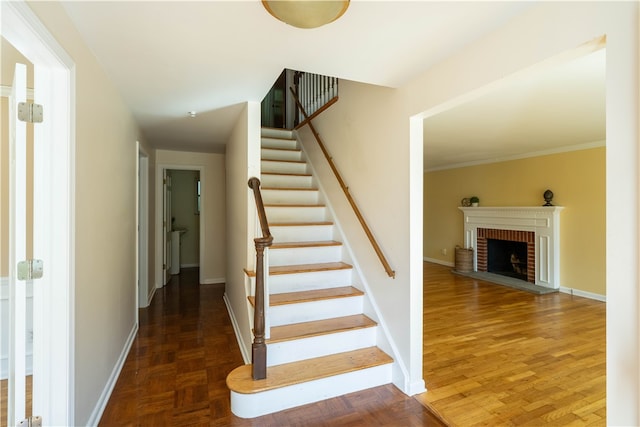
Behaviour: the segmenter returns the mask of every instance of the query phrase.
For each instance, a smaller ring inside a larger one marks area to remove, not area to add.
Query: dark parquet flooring
[[[391,384],[248,420],[235,417],[230,410],[229,392],[225,382],[227,374],[243,362],[230,320],[223,299],[224,285],[198,285],[198,269],[183,269],[180,275],[174,276],[169,284],[157,292],[150,306],[140,310],[140,324],[139,331],[101,419],[100,426],[370,426],[445,426],[439,419],[416,399],[405,395]]]

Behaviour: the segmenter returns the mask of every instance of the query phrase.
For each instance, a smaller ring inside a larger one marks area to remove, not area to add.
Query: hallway
[[[414,398],[405,395],[392,385],[388,385],[355,393],[249,420],[239,418],[230,413],[229,394],[225,381],[227,374],[243,362],[223,299],[224,285],[198,285],[198,268],[182,269],[181,275],[173,276],[168,285],[157,291],[150,306],[140,310],[140,329],[100,422],[101,426],[350,426],[444,426],[439,420]]]

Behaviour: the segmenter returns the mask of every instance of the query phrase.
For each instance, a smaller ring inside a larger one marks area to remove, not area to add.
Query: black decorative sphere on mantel
[[[553,206],[553,204],[551,202],[554,196],[552,191],[548,189],[544,192],[543,196],[545,201],[545,204],[542,206]]]

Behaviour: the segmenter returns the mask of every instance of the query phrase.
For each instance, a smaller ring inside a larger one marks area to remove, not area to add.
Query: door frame
[[[201,187],[201,196],[199,222],[199,263],[200,267],[199,272],[199,281],[203,284],[204,248],[205,224],[203,220],[206,214],[205,209],[206,191],[205,166],[199,165],[176,164],[170,163],[161,163],[156,165],[156,201],[155,250],[155,272],[156,288],[162,288],[165,284],[162,279],[163,277],[163,264],[165,261],[163,255],[163,249],[166,245],[166,236],[163,232],[162,224],[164,211],[163,206],[164,195],[163,192],[163,177],[166,170],[188,170],[199,171]]]
[[[136,283],[137,287],[136,292],[137,298],[136,307],[147,307],[152,297],[149,293],[149,260],[149,255],[148,251],[149,241],[149,157],[139,141],[136,141],[136,154],[137,158],[136,183],[137,200],[136,211],[136,228],[137,232],[136,239]],[[136,310],[136,323],[138,323],[138,310]]]
[[[25,2],[2,2],[1,35],[34,65],[34,102],[45,106],[45,121],[34,127],[34,257],[43,259],[45,275],[38,282],[40,291],[38,308],[40,314],[34,319],[46,340],[34,335],[34,374],[42,386],[37,389],[34,384],[33,413],[42,416],[46,425],[74,425],[74,350],[75,225],[75,64]],[[41,407],[37,402],[48,402]]]

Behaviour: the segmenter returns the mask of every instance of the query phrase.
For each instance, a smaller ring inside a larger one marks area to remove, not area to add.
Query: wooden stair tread
[[[271,175],[280,176],[278,175],[285,176],[293,176],[308,177],[312,177],[312,175],[311,174],[303,173],[297,173],[277,172],[261,172],[261,175]]]
[[[270,338],[265,342],[273,343],[317,336],[346,331],[373,327],[377,326],[377,323],[365,315],[361,314],[347,316],[292,324],[271,327]]]
[[[316,188],[304,187],[261,187],[261,190],[268,190],[275,191],[273,190],[280,191],[318,191],[318,189]]]
[[[269,275],[291,274],[311,272],[328,271],[337,270],[352,269],[351,265],[341,262],[330,262],[328,263],[305,264],[278,266],[271,266],[269,269]],[[244,270],[249,277],[255,277],[255,271]]]
[[[283,242],[273,243],[270,249],[280,249],[299,248],[320,247],[337,246],[341,246],[342,244],[341,242],[330,240],[332,241],[319,241],[297,242]]]
[[[346,286],[344,287],[338,287],[304,291],[273,294],[270,294],[269,301],[269,306],[276,306],[299,303],[325,300],[364,295],[362,291],[350,286]],[[255,305],[255,296],[249,296],[248,298],[253,307]]]
[[[261,139],[273,140],[288,141],[296,141],[296,139],[291,137],[279,136],[281,137],[275,136],[265,136],[261,135]],[[273,129],[280,130],[282,129],[276,128],[262,128],[265,129]]]
[[[316,226],[333,225],[333,222],[329,221],[313,221],[311,222],[270,222],[269,225],[270,227],[285,226]]]
[[[301,152],[301,150],[297,148],[291,148],[273,147],[269,147],[261,146],[261,149],[266,150],[275,150],[279,151],[296,152]]]
[[[251,371],[252,365],[243,365],[233,370],[227,377],[227,386],[234,392],[244,394],[252,394],[325,378],[390,363],[394,360],[375,346],[363,349],[316,358],[274,366],[267,367],[267,378],[262,380],[253,380]]]
[[[262,162],[278,162],[293,163],[306,164],[307,162],[303,160],[294,160],[276,159],[261,159]]]
[[[301,208],[322,208],[326,206],[322,204],[302,204],[280,203],[272,203],[270,204],[264,204],[265,208],[269,207],[273,208],[274,207]]]

